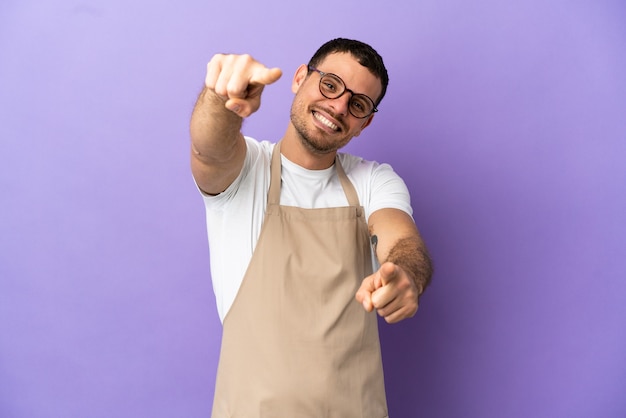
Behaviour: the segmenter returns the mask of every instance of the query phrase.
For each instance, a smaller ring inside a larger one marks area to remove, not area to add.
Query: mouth
[[[317,121],[318,121],[325,126],[332,130],[336,132],[340,131],[340,127],[328,119],[318,112],[314,111],[313,110],[313,115]]]

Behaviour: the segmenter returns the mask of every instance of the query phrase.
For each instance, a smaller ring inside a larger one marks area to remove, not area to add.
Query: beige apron
[[[376,315],[365,311],[354,297],[361,282],[372,270],[368,228],[356,192],[336,158],[335,167],[350,206],[318,209],[305,209],[280,205],[281,167],[280,146],[278,142],[272,155],[270,187],[266,214],[258,242],[236,298],[224,321],[223,336],[215,390],[212,418],[386,418],[387,410]]]

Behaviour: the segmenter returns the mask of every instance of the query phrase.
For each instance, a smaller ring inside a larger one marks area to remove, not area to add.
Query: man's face
[[[307,77],[308,71],[307,66],[301,66],[296,73],[292,86],[292,91],[296,93],[291,110],[291,122],[304,145],[312,152],[324,154],[336,151],[346,145],[354,136],[358,136],[363,129],[371,122],[373,115],[363,119],[356,118],[349,111],[349,102],[352,95],[348,92],[335,99],[328,99],[321,94],[319,87],[321,75],[313,70]],[[347,88],[356,93],[364,94],[375,100],[380,96],[382,89],[380,80],[348,53],[335,53],[326,57],[316,68],[322,72],[335,74],[342,79]]]

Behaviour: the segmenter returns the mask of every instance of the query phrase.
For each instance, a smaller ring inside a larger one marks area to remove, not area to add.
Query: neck
[[[318,153],[314,152],[304,145],[292,125],[290,124],[281,143],[281,154],[283,155],[292,162],[304,168],[311,170],[321,170],[331,167],[334,163],[337,152],[335,151],[327,153]]]

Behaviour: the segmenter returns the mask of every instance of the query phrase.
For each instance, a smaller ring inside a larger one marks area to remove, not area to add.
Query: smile
[[[331,129],[335,131],[339,131],[339,127],[323,116],[317,112],[313,112],[314,117],[323,124]]]

